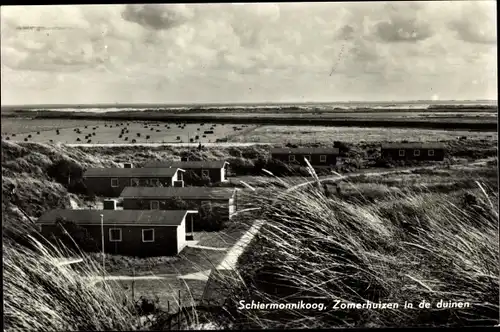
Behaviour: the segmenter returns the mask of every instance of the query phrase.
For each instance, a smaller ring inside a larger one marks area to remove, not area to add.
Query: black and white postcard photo
[[[411,1],[81,4],[11,4],[0,8],[2,198],[4,331],[115,331],[333,329],[472,327],[476,329],[500,326],[500,300],[497,41],[497,6],[494,0]]]

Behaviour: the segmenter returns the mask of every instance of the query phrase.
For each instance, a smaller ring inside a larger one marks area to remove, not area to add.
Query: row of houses
[[[105,251],[116,254],[142,256],[175,255],[181,252],[192,237],[192,232],[206,228],[207,224],[219,224],[231,219],[237,208],[237,189],[205,186],[199,184],[226,182],[228,162],[224,161],[185,161],[149,162],[139,169],[130,163],[126,163],[123,168],[91,168],[84,171],[83,178],[88,190],[95,195],[108,198],[103,202],[103,210],[53,210],[46,213],[38,220],[43,235],[50,238],[58,228],[57,220],[66,220],[86,229],[90,237],[96,240],[96,246],[102,250],[100,243],[104,241]],[[270,158],[290,164],[305,164],[305,158],[315,167],[331,167],[336,165],[339,148],[278,148],[270,150]],[[398,143],[381,146],[381,154],[383,158],[399,160],[403,159],[424,160],[444,160],[445,148],[439,144]],[[123,206],[118,209],[118,202]]]
[[[443,143],[425,142],[420,143],[392,143],[382,144],[380,148],[381,154],[381,158],[389,160],[404,160],[427,161],[440,161],[444,160],[445,154],[445,147]],[[328,168],[336,165],[340,152],[338,148],[275,148],[270,150],[270,157],[283,163],[305,165],[305,158],[310,164],[316,168]]]
[[[165,162],[154,162],[146,163],[142,168],[134,168],[132,163],[128,163],[124,164],[124,168],[93,168],[87,169],[83,175],[84,182],[89,192],[97,196],[112,197],[116,197],[120,195],[125,187],[176,187],[197,186],[227,181],[227,169],[228,163],[224,161],[167,161]]]
[[[123,168],[96,168],[88,169],[84,174],[85,183],[89,191],[97,196],[116,197],[122,193],[125,187],[174,187],[199,186],[227,181],[228,162],[221,160],[217,161],[182,161],[150,162],[139,168],[135,168],[129,163]],[[336,165],[339,152],[339,148],[275,148],[270,150],[270,158],[288,164],[305,165],[305,159],[316,168],[330,168]],[[445,158],[445,149],[442,143],[390,143],[381,146],[381,158],[393,160],[441,161]]]
[[[97,196],[105,197],[102,210],[90,209],[61,209],[49,211],[41,216],[37,222],[43,235],[47,238],[53,237],[61,227],[60,221],[72,223],[85,230],[88,238],[95,240],[95,250],[102,250],[102,242],[107,253],[137,256],[169,256],[176,255],[184,249],[189,239],[193,239],[193,232],[197,230],[214,230],[232,217],[236,210],[237,188],[232,188],[195,186],[201,178],[213,183],[226,182],[227,162],[221,161],[183,161],[179,162],[149,163],[140,168],[135,168],[129,162],[122,168],[91,168],[84,171],[83,178],[89,191]],[[192,186],[185,186],[185,181]]]

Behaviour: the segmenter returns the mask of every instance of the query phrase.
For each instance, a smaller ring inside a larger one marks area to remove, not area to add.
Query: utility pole
[[[101,230],[102,248],[102,259],[103,281],[103,285],[104,287],[105,275],[105,248],[104,231],[104,227],[103,214],[100,214],[101,220]]]

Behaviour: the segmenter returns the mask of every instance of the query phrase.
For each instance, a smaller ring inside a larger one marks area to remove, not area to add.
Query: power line
[[[345,44],[342,44],[341,49],[337,58],[337,60],[333,66],[331,71],[329,75],[330,76],[332,75],[341,59],[343,54]]]

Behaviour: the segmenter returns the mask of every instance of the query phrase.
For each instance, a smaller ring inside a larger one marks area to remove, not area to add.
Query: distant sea
[[[196,110],[205,111],[230,110],[232,109],[242,111],[246,109],[260,109],[264,110],[281,109],[293,108],[297,110],[303,109],[304,111],[317,110],[332,110],[336,109],[343,110],[370,109],[399,109],[403,110],[420,109],[424,109],[433,106],[445,105],[462,106],[497,106],[498,100],[446,101],[442,100],[438,101],[428,101],[415,101],[367,102],[312,102],[290,103],[245,103],[223,104],[210,103],[202,104],[104,104],[82,105],[11,105],[1,106],[1,111],[8,111],[29,110],[38,111],[42,110],[68,112],[67,111],[87,112],[104,113],[104,112],[131,111],[169,111]]]

